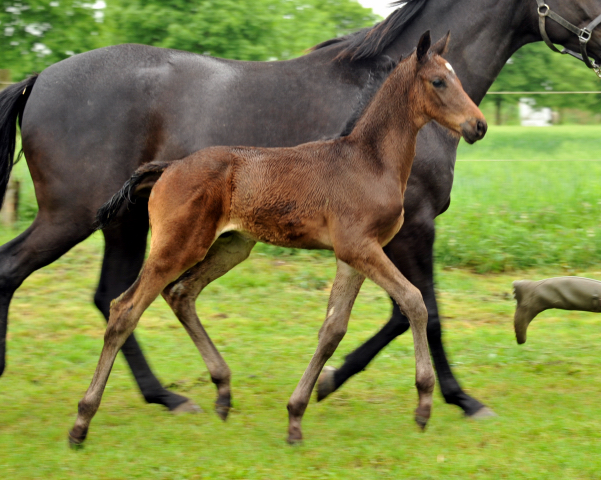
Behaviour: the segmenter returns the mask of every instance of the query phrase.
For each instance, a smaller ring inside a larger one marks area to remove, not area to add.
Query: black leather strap
[[[537,0],[539,20],[539,27],[541,35],[544,41],[553,51],[564,54],[568,54],[584,62],[587,66],[595,71],[597,75],[601,78],[601,67],[589,58],[587,52],[587,45],[591,38],[593,30],[601,23],[601,14],[591,22],[585,28],[581,29],[569,22],[553,11],[545,2],[545,0]],[[580,44],[580,54],[565,48],[561,51],[557,49],[546,33],[546,17],[550,18],[565,28],[578,36]]]

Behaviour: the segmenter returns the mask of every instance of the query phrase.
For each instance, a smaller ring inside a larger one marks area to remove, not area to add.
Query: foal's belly
[[[259,220],[248,222],[238,219],[232,220],[219,231],[217,236],[228,231],[236,231],[256,241],[278,246],[290,248],[313,249],[321,249],[332,250],[333,248],[329,233],[326,225],[319,225],[321,222],[309,220],[285,221],[276,222],[272,220],[263,222]]]

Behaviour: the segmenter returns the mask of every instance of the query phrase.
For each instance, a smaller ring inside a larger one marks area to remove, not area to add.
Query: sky
[[[359,3],[365,7],[372,8],[373,11],[383,17],[387,17],[394,9],[389,7],[389,5],[393,0],[359,0]]]

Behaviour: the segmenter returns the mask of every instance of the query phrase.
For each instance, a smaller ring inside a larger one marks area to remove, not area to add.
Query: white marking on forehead
[[[450,72],[455,73],[454,69],[453,68],[450,63],[446,62],[445,61],[445,65]]]

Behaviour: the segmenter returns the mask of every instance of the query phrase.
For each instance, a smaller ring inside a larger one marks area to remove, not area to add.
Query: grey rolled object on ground
[[[580,277],[558,277],[535,281],[522,280],[513,282],[514,290],[514,296],[517,301],[516,311],[514,317],[514,327],[518,344],[523,344],[526,340],[528,326],[534,317],[543,311],[549,309],[577,310],[581,311],[600,312],[601,281]]]

